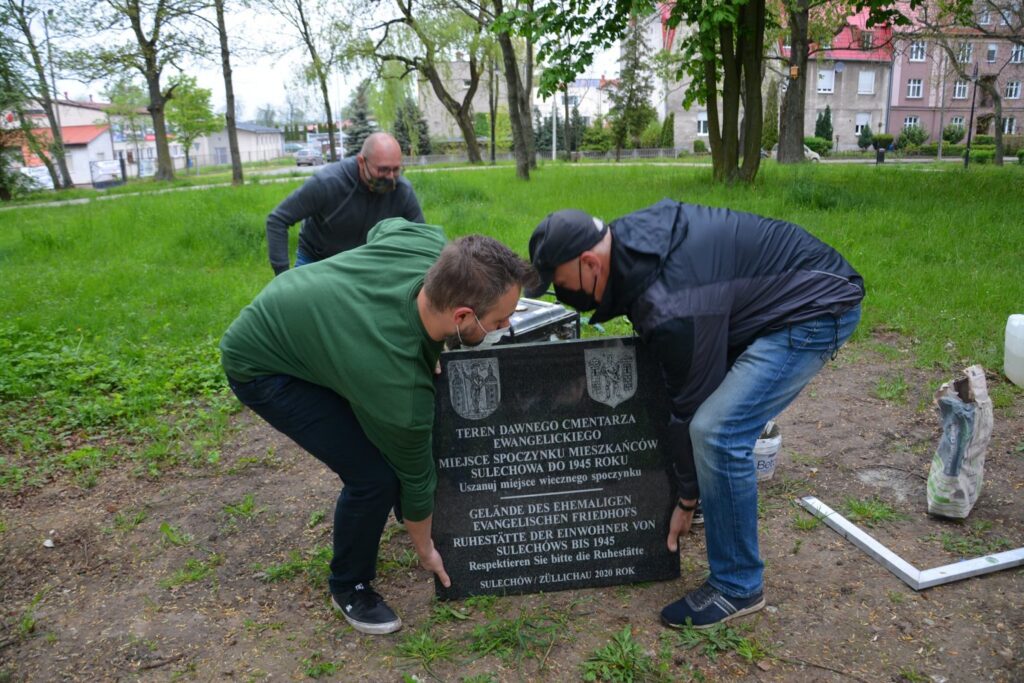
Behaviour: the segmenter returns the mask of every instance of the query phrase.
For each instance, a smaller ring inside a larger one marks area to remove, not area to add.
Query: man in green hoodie
[[[488,237],[471,235],[447,244],[442,229],[396,218],[383,221],[370,231],[366,245],[282,274],[273,280],[238,317],[221,339],[222,363],[233,391],[243,403],[324,463],[344,481],[335,509],[330,585],[333,603],[356,630],[375,635],[400,629],[401,620],[372,588],[380,537],[392,506],[400,511],[421,563],[447,587],[451,583],[431,539],[431,521],[436,480],[431,443],[434,417],[434,369],[446,338],[471,346],[480,343],[488,332],[507,327],[523,287],[532,284],[533,269],[504,245]]]

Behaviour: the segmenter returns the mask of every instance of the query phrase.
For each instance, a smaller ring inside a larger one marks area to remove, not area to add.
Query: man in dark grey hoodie
[[[374,133],[367,137],[360,153],[355,156],[324,166],[276,207],[267,218],[266,229],[269,260],[276,275],[289,269],[288,228],[296,222],[302,221],[295,263],[298,267],[365,244],[369,229],[385,218],[402,217],[414,223],[426,223],[412,185],[401,174],[402,155],[399,143],[388,133]]]
[[[758,550],[756,470],[752,450],[764,425],[784,410],[849,337],[859,321],[864,280],[839,253],[794,224],[739,212],[665,200],[606,224],[582,211],[564,210],[550,214],[536,228],[528,246],[542,285],[528,295],[537,296],[553,284],[557,299],[581,311],[596,310],[590,322],[602,322],[624,314],[659,359],[672,405],[667,447],[676,472],[679,499],[670,522],[668,548],[676,553],[680,536],[688,532],[699,497],[703,511],[710,572],[708,582],[662,610],[662,623],[706,628],[764,607],[763,564]]]

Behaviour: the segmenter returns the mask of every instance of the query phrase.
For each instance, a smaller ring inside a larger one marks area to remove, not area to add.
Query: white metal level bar
[[[911,565],[857,526],[812,495],[798,499],[797,503],[822,520],[831,528],[875,559],[914,590],[920,590],[934,586],[1017,566],[1024,565],[1024,548],[1017,549],[942,566],[922,571]]]

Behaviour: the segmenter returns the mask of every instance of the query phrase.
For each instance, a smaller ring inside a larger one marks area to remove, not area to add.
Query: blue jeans
[[[393,470],[366,436],[347,400],[327,388],[286,375],[268,375],[246,382],[237,382],[229,377],[229,384],[240,401],[335,472],[343,483],[334,511],[333,554],[329,583],[332,594],[343,595],[358,583],[368,583],[374,579],[380,538],[390,510],[398,504],[399,482]]]
[[[294,267],[298,267],[312,263],[316,262],[318,259],[313,258],[304,252],[301,247],[297,247],[296,251],[296,255]]]
[[[758,338],[736,359],[721,384],[699,407],[690,425],[690,431],[705,523],[705,534],[710,570],[709,583],[727,596],[742,598],[753,596],[763,590],[763,563],[759,554],[757,531],[757,483],[753,447],[765,424],[783,411],[852,334],[860,319],[860,305],[836,318],[829,315],[791,326]]]

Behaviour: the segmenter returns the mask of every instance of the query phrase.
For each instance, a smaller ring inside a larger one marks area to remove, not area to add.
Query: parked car
[[[302,166],[306,165],[311,166],[317,166],[324,163],[324,158],[322,154],[319,150],[309,148],[305,148],[295,152],[296,166]]]
[[[804,159],[811,162],[820,162],[821,159],[820,154],[812,150],[805,144],[803,145]],[[770,157],[773,159],[777,159],[777,154],[778,146],[777,144],[771,148]]]
[[[288,142],[284,144],[284,151],[286,154],[293,155],[298,151],[306,148],[305,144],[294,142]]]

